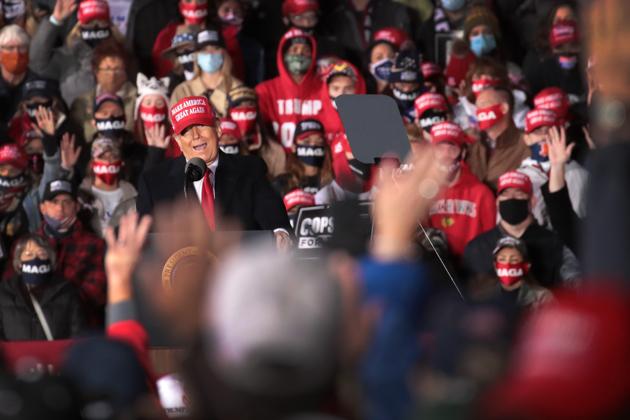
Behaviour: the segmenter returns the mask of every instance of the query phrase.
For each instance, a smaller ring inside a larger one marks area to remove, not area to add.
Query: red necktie
[[[212,172],[209,169],[204,179],[202,190],[202,198],[201,202],[203,211],[208,224],[211,230],[215,231],[215,225],[214,196],[212,184],[210,177]]]

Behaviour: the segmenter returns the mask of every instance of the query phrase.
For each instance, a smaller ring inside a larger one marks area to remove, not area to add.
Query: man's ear
[[[45,203],[43,200],[39,205],[39,208],[40,212],[42,215],[43,216],[45,212],[44,209],[46,208]]]

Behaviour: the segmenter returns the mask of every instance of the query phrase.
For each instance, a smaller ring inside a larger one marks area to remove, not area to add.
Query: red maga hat
[[[77,17],[80,24],[87,24],[95,20],[99,20],[110,21],[110,16],[109,7],[107,2],[102,0],[87,0],[81,2],[79,6]]]
[[[528,134],[540,127],[550,127],[554,126],[558,124],[558,119],[557,114],[553,111],[549,109],[535,109],[526,113],[525,126],[525,130]]]
[[[170,112],[172,126],[175,134],[179,134],[187,128],[193,125],[211,126],[215,126],[215,120],[212,108],[207,98],[202,96],[193,96],[183,98],[171,107]]]
[[[533,188],[531,181],[529,177],[523,173],[516,171],[510,171],[505,173],[499,177],[498,182],[497,194],[501,194],[505,190],[509,188],[515,188],[521,190],[531,196]]]

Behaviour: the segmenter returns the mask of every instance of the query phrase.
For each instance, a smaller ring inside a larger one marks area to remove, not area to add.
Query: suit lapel
[[[225,211],[228,204],[237,187],[238,183],[239,172],[237,167],[235,167],[235,163],[230,156],[223,153],[224,152],[219,152],[219,162],[215,179],[215,190],[216,200],[222,211]]]

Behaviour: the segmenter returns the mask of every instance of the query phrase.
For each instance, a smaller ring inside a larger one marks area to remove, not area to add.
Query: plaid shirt
[[[103,239],[85,229],[78,219],[72,227],[69,234],[61,238],[57,238],[50,234],[44,227],[40,228],[40,234],[44,235],[57,253],[57,273],[65,279],[71,282],[76,286],[85,305],[89,311],[102,312],[106,301],[106,287],[107,281],[104,267],[105,243]]]

